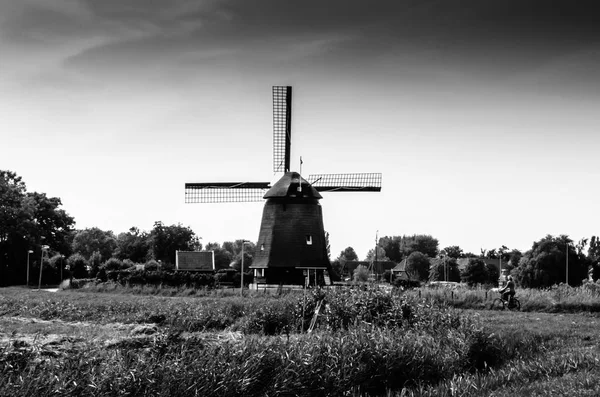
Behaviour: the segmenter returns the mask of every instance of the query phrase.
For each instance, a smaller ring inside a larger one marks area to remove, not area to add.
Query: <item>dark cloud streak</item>
[[[487,78],[497,75],[501,78],[538,69],[561,58],[600,48],[600,26],[593,2],[586,0],[518,0],[496,1],[468,0],[383,0],[368,3],[361,0],[306,0],[301,2],[228,0],[199,2],[158,0],[85,0],[74,12],[61,14],[59,10],[37,7],[23,10],[19,17],[0,26],[0,32],[9,33],[6,37],[36,44],[40,37],[47,41],[101,36],[107,38],[63,59],[65,67],[90,74],[125,73],[150,65],[168,75],[179,68],[226,68],[238,65],[267,72],[266,66],[308,65],[318,70],[325,68],[353,68],[357,71],[376,66],[398,63],[397,69],[432,67],[460,70]],[[596,62],[596,57],[582,56],[588,62]]]

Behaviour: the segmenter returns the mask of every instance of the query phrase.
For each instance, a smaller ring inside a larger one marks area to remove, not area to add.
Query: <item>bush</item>
[[[88,261],[80,254],[77,253],[70,256],[67,261],[71,275],[71,277],[78,278],[86,278],[88,275]]]
[[[353,277],[354,281],[359,282],[367,282],[369,279],[369,274],[368,270],[365,266],[361,265],[360,265],[354,270]]]
[[[147,271],[155,271],[159,270],[160,267],[158,262],[156,260],[152,259],[151,259],[144,264],[144,270]]]

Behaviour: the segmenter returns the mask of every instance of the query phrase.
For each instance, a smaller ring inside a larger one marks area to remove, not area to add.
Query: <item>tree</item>
[[[489,275],[487,267],[484,261],[478,258],[470,258],[466,266],[461,274],[461,280],[471,286],[478,284],[482,284],[486,283],[489,279]]]
[[[440,255],[451,258],[456,258],[454,259],[462,258],[464,254],[462,249],[458,246],[448,246],[441,250]]]
[[[405,236],[386,236],[379,239],[379,244],[385,251],[390,260],[397,262],[401,262],[405,258],[406,258],[413,252],[420,252],[430,257],[436,257],[438,253],[438,240],[429,235],[417,235]]]
[[[88,261],[89,265],[89,276],[94,279],[97,275],[99,271],[102,264],[102,258],[101,254],[97,251],[95,251],[91,256]]]
[[[460,282],[460,273],[457,262],[456,258],[450,257],[443,257],[432,265],[430,269],[429,281],[445,281]]]
[[[349,246],[342,251],[338,257],[339,261],[356,261],[358,260],[358,256],[355,251],[353,247]]]
[[[88,266],[88,262],[86,258],[82,255],[78,253],[75,253],[68,258],[67,261],[69,268],[69,270],[72,276],[73,277],[78,279],[85,278],[89,275],[87,270]]]
[[[232,252],[226,250],[222,248],[220,244],[216,242],[210,242],[206,245],[205,250],[214,252],[214,256],[215,266],[216,269],[229,269],[234,257]]]
[[[238,271],[241,271],[242,244],[244,240],[239,239],[235,241],[232,245],[232,260],[229,265]],[[255,254],[256,244],[247,241],[244,248],[244,273],[248,272],[249,267],[253,262],[253,258]],[[224,246],[229,242],[225,242]]]
[[[378,246],[376,247],[377,251],[377,255],[375,255],[375,249],[373,249],[369,250],[365,259],[365,261],[369,261],[369,262],[377,260],[378,262],[381,261],[387,261],[391,260],[386,256],[386,253],[384,249]]]
[[[136,263],[143,263],[147,261],[151,255],[150,248],[149,234],[146,232],[142,232],[136,227],[131,227],[128,232],[118,234],[116,241],[117,245],[114,256],[122,260],[129,259]]]
[[[81,255],[87,260],[96,252],[99,252],[103,261],[105,261],[112,257],[117,247],[117,241],[115,236],[112,231],[104,231],[96,227],[92,227],[76,231],[72,244],[72,251]]]
[[[332,270],[336,273],[337,276],[342,277],[343,275],[345,266],[348,261],[355,261],[359,259],[353,247],[349,246],[340,252],[339,256],[331,263]]]
[[[0,170],[0,284],[25,283],[27,268],[22,264],[27,262],[27,254],[30,249],[34,251],[33,257],[39,257],[41,253],[41,245],[49,245],[53,252],[69,253],[70,240],[74,219],[59,207],[62,205],[60,198],[48,197],[44,193],[27,192],[26,185],[20,176],[13,172]]]
[[[369,273],[368,268],[362,265],[360,265],[354,270],[353,277],[354,281],[359,282],[367,282],[369,279]]]
[[[426,281],[429,277],[430,260],[428,256],[420,252],[413,252],[408,256],[406,264],[405,270],[410,279],[415,280],[422,281]]]
[[[550,234],[538,241],[534,242],[532,248],[523,255],[517,268],[513,270],[517,283],[526,288],[543,288],[566,281],[566,277],[567,255],[568,255],[568,284],[573,285],[580,284],[583,279],[587,278],[588,274],[589,259],[581,253],[577,252],[576,247],[572,246],[573,241],[566,235],[555,237]]]
[[[590,262],[590,270],[591,276],[594,281],[598,280],[600,277],[600,238],[596,236],[592,236],[590,240],[588,252],[588,258]]]
[[[500,271],[498,267],[494,264],[486,264],[486,268],[488,277],[487,278],[486,283],[489,284],[496,286],[498,285],[498,283],[500,275]]]
[[[515,249],[514,249],[507,253],[508,257],[508,262],[507,260],[506,264],[502,266],[507,269],[509,273],[516,267],[519,265],[520,259],[521,259],[523,255],[519,250]]]
[[[199,239],[189,227],[185,227],[180,224],[177,225],[165,226],[162,222],[158,221],[154,223],[154,228],[150,233],[149,240],[153,259],[167,263],[175,263],[175,254],[177,250],[186,251],[191,251],[198,250],[200,246]]]

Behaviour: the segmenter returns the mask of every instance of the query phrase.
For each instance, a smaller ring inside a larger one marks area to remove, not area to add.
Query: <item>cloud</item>
[[[13,74],[60,72],[76,74],[80,77],[104,80],[115,73],[130,74],[130,78],[160,74],[167,77],[180,72],[200,73],[236,67],[266,71],[272,67],[320,67],[316,70],[354,67],[376,73],[378,67],[416,70],[437,69],[438,74],[463,74],[486,79],[505,78],[539,69],[561,57],[597,48],[600,42],[599,26],[592,2],[585,0],[572,1],[512,0],[497,2],[474,0],[384,0],[368,3],[361,0],[344,0],[288,2],[277,0],[214,0],[210,1],[164,0],[151,1],[143,0],[10,0],[0,6],[2,43],[11,49]],[[19,63],[33,64],[36,56],[41,58],[41,69],[14,71]],[[596,62],[588,57],[585,62]]]

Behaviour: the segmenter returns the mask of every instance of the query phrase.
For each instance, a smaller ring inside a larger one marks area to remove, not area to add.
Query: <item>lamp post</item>
[[[568,286],[568,277],[569,255],[569,244],[567,241],[566,248],[566,283]]]
[[[43,269],[43,264],[44,254],[50,247],[47,245],[42,245],[41,248],[41,255],[40,268],[39,279],[38,290],[42,289],[41,288],[42,273]]]
[[[61,259],[60,276],[60,280],[62,284],[63,278],[63,271],[64,257],[65,257],[62,253],[61,255]]]
[[[29,286],[29,282],[30,268],[29,255],[35,251],[32,250],[28,250],[27,257],[27,286]]]
[[[241,285],[240,292],[241,296],[243,296],[243,292],[244,282],[243,284],[244,276],[244,248],[245,244],[249,241],[243,240],[242,239],[241,264]]]

